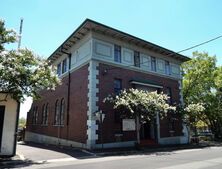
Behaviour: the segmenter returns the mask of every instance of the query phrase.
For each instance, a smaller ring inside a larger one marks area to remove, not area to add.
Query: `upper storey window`
[[[170,75],[171,74],[170,69],[170,65],[169,61],[165,61],[165,74]]]
[[[60,62],[57,66],[57,73],[59,77],[61,74],[61,64]]]
[[[121,63],[121,46],[117,45],[114,45],[114,61],[117,62]]]
[[[166,90],[166,94],[168,97],[168,101],[167,99],[168,104],[172,104],[172,92],[171,88],[167,87]]]
[[[140,53],[138,51],[134,51],[134,66],[139,67],[140,67]]]
[[[64,59],[62,62],[62,73],[65,73],[67,70],[67,59]]]
[[[155,57],[151,57],[151,69],[152,71],[156,71],[156,58]]]
[[[66,57],[63,61],[58,64],[57,65],[57,72],[58,76],[62,75],[63,73],[67,72],[67,64],[68,62]]]
[[[122,80],[120,79],[114,79],[114,92],[116,95],[120,94],[120,93],[122,89]]]

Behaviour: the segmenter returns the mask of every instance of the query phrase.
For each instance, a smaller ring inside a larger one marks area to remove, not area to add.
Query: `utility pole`
[[[18,49],[20,49],[21,43],[22,33],[23,19],[24,18],[21,18],[20,23],[19,35],[18,44]]]

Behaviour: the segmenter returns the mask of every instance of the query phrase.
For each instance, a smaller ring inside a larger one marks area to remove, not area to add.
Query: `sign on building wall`
[[[123,119],[122,122],[122,130],[125,131],[135,131],[136,129],[135,120],[133,119]]]

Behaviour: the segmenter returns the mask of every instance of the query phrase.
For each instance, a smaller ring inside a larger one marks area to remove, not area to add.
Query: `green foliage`
[[[185,74],[183,81],[183,93],[185,104],[186,105],[194,103],[203,103],[205,108],[202,112],[198,112],[192,111],[186,114],[194,121],[191,121],[195,123],[200,120],[207,124],[214,133],[216,137],[222,134],[221,127],[222,129],[222,102],[221,104],[222,98],[222,66],[216,67],[216,56],[209,56],[208,53],[204,53],[194,52],[193,54],[193,58],[189,61],[183,64],[183,69]]]
[[[14,31],[11,29],[7,29],[5,28],[5,24],[3,20],[0,19],[0,52],[3,51],[4,51],[4,44],[11,43],[17,42],[16,41],[17,37],[15,31]]]
[[[200,98],[204,98],[205,97],[209,94],[211,93],[211,89],[215,87],[214,80],[215,76],[216,64],[216,57],[214,56],[212,57],[207,55],[209,54],[205,53],[202,53],[194,52],[193,54],[193,58],[189,61],[184,63],[182,66],[184,72],[183,87],[183,95],[186,103],[190,103],[194,102],[195,103],[200,101]]]
[[[19,128],[24,128],[26,125],[26,119],[23,117],[19,119]]]
[[[140,122],[148,121],[154,119],[155,117],[158,112],[160,117],[165,117],[170,110],[175,110],[175,107],[171,106],[167,103],[168,96],[164,94],[163,93],[159,94],[156,92],[151,92],[135,89],[130,89],[128,90],[123,90],[119,95],[113,96],[109,96],[103,100],[105,101],[103,102],[108,102],[113,104],[114,109],[115,109],[119,110],[121,114],[130,118],[134,118],[138,116],[139,116]]]
[[[44,89],[54,89],[56,85],[60,82],[55,72],[50,65],[49,61],[42,59],[34,54],[33,52],[27,49],[11,50],[9,51],[4,48],[4,44],[8,43],[12,43],[16,41],[16,33],[11,30],[7,30],[4,26],[4,22],[0,20],[0,36],[1,40],[0,49],[0,91],[10,93],[15,100],[24,101],[24,96],[30,96],[34,98],[39,98],[38,91]]]
[[[201,121],[200,117],[203,116],[203,111],[204,113],[205,107],[204,108],[203,104],[199,103],[194,104],[193,102],[192,104],[186,105],[188,106],[184,108],[184,111],[185,115],[184,115],[186,122],[191,124],[193,125],[195,125],[199,122],[197,121]]]

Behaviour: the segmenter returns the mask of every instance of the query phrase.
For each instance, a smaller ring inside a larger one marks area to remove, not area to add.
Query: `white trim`
[[[97,93],[99,92],[98,86],[99,82],[97,78],[97,77],[99,74],[98,68],[99,64],[98,62],[94,61],[91,60],[89,64],[88,71],[89,72],[88,79],[89,83],[88,84],[88,104],[87,102],[88,107],[87,116],[88,116],[87,125],[87,148],[91,149],[94,148],[95,144],[96,144],[96,140],[98,140],[98,135],[96,132],[98,129],[98,125],[96,124],[96,120],[93,113],[94,113],[99,110],[97,105],[98,99]]]
[[[152,84],[139,82],[135,81],[131,81],[130,83],[135,84],[146,86],[150,87],[161,88],[162,90],[163,86],[155,85]]]
[[[73,141],[60,138],[50,136],[36,133],[32,132],[26,131],[25,136],[25,141],[35,142],[36,143],[40,143],[56,145],[70,146],[73,147],[86,148],[86,144],[78,142]]]

